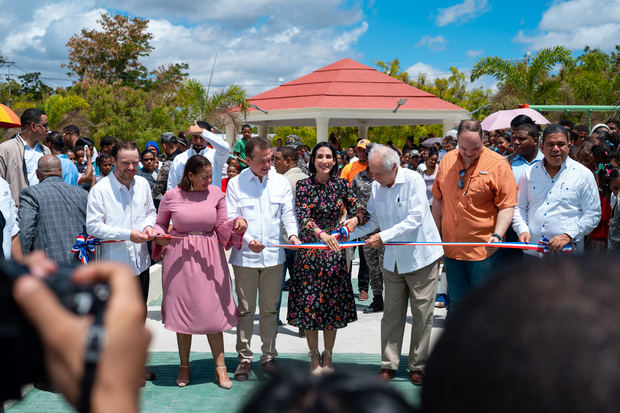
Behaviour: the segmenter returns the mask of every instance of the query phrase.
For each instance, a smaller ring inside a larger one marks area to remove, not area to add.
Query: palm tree
[[[241,122],[239,116],[240,112],[246,112],[248,107],[246,90],[240,86],[232,85],[227,88],[215,93],[209,96],[203,84],[194,79],[189,79],[183,83],[179,92],[179,99],[182,106],[186,108],[188,121],[192,122],[196,120],[204,119],[221,126],[233,123],[237,129]],[[230,110],[235,107],[239,107],[240,111],[236,111]]]
[[[495,105],[514,108],[519,103],[544,104],[552,103],[553,99],[562,87],[562,69],[574,67],[575,61],[570,51],[562,46],[542,49],[535,53],[533,57],[524,61],[507,60],[497,57],[486,57],[479,60],[472,70],[471,77],[472,82],[484,75],[489,75],[497,79],[500,83],[499,90],[495,97]],[[558,76],[550,76],[551,71],[559,64],[563,65]]]

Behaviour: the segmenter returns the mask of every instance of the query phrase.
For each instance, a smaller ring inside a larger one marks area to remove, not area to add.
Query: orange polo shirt
[[[438,171],[432,190],[433,197],[442,201],[442,238],[444,242],[487,242],[494,232],[498,210],[516,206],[517,200],[517,186],[510,165],[502,156],[484,147],[478,160],[467,168],[464,177],[464,189],[458,189],[459,172],[466,168],[458,150],[452,150],[443,157],[438,165]],[[476,247],[444,246],[445,256],[458,260],[479,261],[487,258],[491,255],[485,247]]]
[[[348,180],[351,185],[354,178],[357,174],[367,168],[367,164],[363,165],[358,161],[353,162],[348,164],[344,166],[341,172],[341,178]]]

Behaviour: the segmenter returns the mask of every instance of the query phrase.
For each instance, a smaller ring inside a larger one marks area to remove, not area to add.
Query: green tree
[[[486,57],[479,60],[473,68],[470,79],[472,82],[484,75],[489,75],[497,79],[500,83],[500,91],[494,98],[494,106],[502,108],[514,108],[519,103],[544,104],[554,103],[556,98],[560,93],[562,82],[560,77],[551,75],[551,71],[558,65],[562,65],[562,70],[570,69],[575,63],[570,50],[560,46],[542,49],[535,53],[533,57],[524,61],[508,60],[498,57]]]
[[[608,55],[598,49],[591,49],[586,47],[583,54],[577,58],[577,63],[573,70],[569,71],[566,76],[566,81],[570,87],[575,105],[576,104],[607,105],[611,104],[615,101],[613,95],[620,87],[620,73],[615,72],[614,63],[612,55]]]
[[[21,93],[27,94],[31,94],[33,99],[37,100],[41,100],[44,95],[49,95],[52,93],[53,89],[41,81],[40,77],[42,72],[31,72],[23,75],[17,76],[21,84]]]
[[[69,113],[73,111],[77,111],[89,108],[89,104],[81,97],[73,94],[57,94],[51,96],[44,101],[44,111],[47,113],[50,129],[55,129],[63,118]]]
[[[147,56],[153,49],[149,42],[152,38],[152,34],[146,31],[149,20],[137,18],[131,19],[125,16],[117,15],[111,17],[107,14],[103,14],[97,22],[102,26],[102,31],[82,29],[80,33],[71,37],[67,43],[69,51],[68,59],[69,63],[60,66],[69,68],[69,75],[76,75],[79,79],[90,78],[104,81],[110,84],[118,82],[126,86],[142,86],[149,75],[144,65],[140,62],[140,58]]]
[[[191,78],[184,82],[179,91],[178,98],[179,105],[184,108],[186,119],[189,123],[195,120],[205,119],[221,128],[230,123],[234,124],[237,129],[240,125],[239,113],[246,111],[248,107],[246,90],[242,87],[236,85],[232,85],[227,88],[208,96],[204,85],[197,80]],[[230,110],[235,107],[239,108],[240,111]]]

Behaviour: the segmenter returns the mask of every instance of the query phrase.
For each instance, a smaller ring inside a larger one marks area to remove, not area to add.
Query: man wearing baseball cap
[[[156,182],[153,188],[153,194],[156,196],[163,195],[167,189],[167,184],[170,168],[175,157],[182,152],[178,147],[178,138],[173,132],[164,132],[161,136],[160,140],[163,151],[165,154],[165,158],[160,167]]]
[[[367,158],[368,160],[366,149],[367,145],[372,142],[367,139],[360,139],[357,143],[355,150],[356,155],[359,159],[357,161],[349,163],[350,164],[344,166],[341,173],[341,178],[347,179],[351,185],[352,184],[353,178],[360,172],[367,168]]]
[[[300,137],[296,135],[288,135],[285,140],[286,144],[284,145],[295,149],[298,153],[298,166],[302,173],[309,175],[308,165],[304,158],[303,149],[303,143]]]

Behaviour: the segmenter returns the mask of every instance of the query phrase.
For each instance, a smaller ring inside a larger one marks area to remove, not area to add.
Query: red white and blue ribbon
[[[474,247],[503,248],[526,250],[533,250],[542,253],[549,253],[549,243],[543,239],[540,243],[506,242],[493,243],[483,242],[411,242],[403,241],[387,242],[382,245],[389,246],[451,246]],[[268,245],[268,247],[279,247],[303,249],[317,249],[326,250],[330,248],[324,243],[304,243],[299,245],[287,244],[278,244]],[[347,241],[338,243],[341,249],[367,245],[364,241]],[[562,250],[563,253],[572,253],[573,249],[571,244],[567,244]]]
[[[76,242],[71,250],[72,253],[76,253],[81,262],[85,265],[89,263],[98,245],[110,243],[125,242],[128,240],[107,240],[103,241],[90,235],[85,234],[81,234],[76,237]],[[155,234],[152,238],[175,239],[183,239],[184,237],[173,236],[166,234]]]
[[[508,242],[493,243],[485,242],[419,242],[397,241],[387,242],[382,245],[389,246],[452,246],[475,247],[504,248],[536,251],[545,254],[550,252],[549,245],[549,240],[544,238],[538,243]],[[339,240],[338,244],[341,249],[367,245],[364,241],[347,241],[350,234],[349,228],[344,225],[330,234]],[[330,248],[324,243],[304,243],[299,245],[287,244],[280,244],[266,245],[269,247],[277,247],[306,249],[321,249],[325,250]],[[568,243],[561,251],[563,253],[572,253],[574,250],[572,244]]]
[[[85,234],[81,234],[76,237],[76,242],[73,246],[71,250],[72,253],[76,253],[81,262],[85,265],[89,263],[91,259],[92,255],[95,252],[96,246],[100,244],[100,240],[93,237],[93,236]]]

